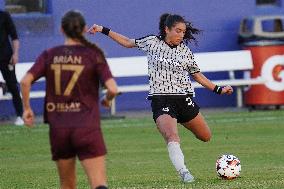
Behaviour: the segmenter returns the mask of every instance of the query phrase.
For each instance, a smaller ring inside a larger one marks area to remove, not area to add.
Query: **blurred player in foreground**
[[[109,107],[112,99],[116,96],[117,92],[116,82],[113,78],[103,53],[95,44],[91,43],[85,39],[84,34],[87,30],[84,18],[80,12],[71,10],[67,12],[63,17],[61,23],[62,31],[65,37],[65,44],[44,51],[37,59],[33,66],[24,77],[21,82],[24,110],[23,116],[26,126],[33,126],[34,115],[30,105],[29,94],[32,83],[42,77],[46,77],[46,91],[44,115],[44,121],[50,125],[50,139],[52,158],[56,162],[60,179],[60,184],[62,189],[71,189],[76,188],[76,176],[75,169],[76,156],[78,157],[87,175],[91,189],[103,189],[107,188],[105,165],[105,159],[106,149],[100,125],[99,104],[99,83],[103,82],[107,90],[106,94],[101,103],[105,106]]]
[[[131,39],[113,31],[108,28],[94,24],[87,32],[94,34],[100,32],[108,36],[121,45],[127,48],[137,47],[139,49],[146,52],[148,60],[148,68],[150,89],[148,99],[152,100],[151,105],[152,106],[153,118],[159,131],[166,141],[170,159],[180,176],[183,182],[193,182],[194,178],[189,171],[184,162],[184,156],[180,146],[180,138],[178,134],[177,123],[179,123],[189,130],[199,139],[205,142],[209,141],[211,137],[211,132],[201,113],[199,111],[199,106],[193,101],[194,91],[190,80],[189,75],[204,87],[218,94],[230,94],[234,91],[231,86],[220,87],[216,85],[209,80],[201,73],[199,68],[194,60],[194,56],[186,44],[192,40],[195,40],[194,34],[198,34],[200,31],[192,26],[192,24],[179,15],[163,14],[160,18],[159,28],[160,30],[159,36],[151,35],[137,39]]]

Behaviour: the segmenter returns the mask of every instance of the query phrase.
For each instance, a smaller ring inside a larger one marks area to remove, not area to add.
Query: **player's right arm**
[[[32,67],[26,74],[22,79],[20,83],[21,87],[22,98],[24,111],[23,114],[23,118],[26,126],[31,127],[33,126],[34,120],[34,114],[30,105],[30,92],[32,83],[41,77],[45,75],[46,66],[45,61],[47,58],[47,51],[44,51],[36,60],[34,65]]]
[[[131,48],[136,47],[135,43],[135,39],[131,39],[123,35],[118,33],[111,30],[109,30],[108,35],[109,37],[121,45],[127,48]],[[92,34],[95,34],[97,32],[103,32],[103,26],[98,25],[94,24],[91,28],[88,29],[88,32]]]
[[[23,119],[25,123],[28,127],[32,127],[34,122],[34,114],[31,108],[30,103],[30,93],[31,85],[34,80],[34,78],[32,74],[28,72],[23,78],[20,83],[21,87],[22,98],[24,111],[23,114]]]

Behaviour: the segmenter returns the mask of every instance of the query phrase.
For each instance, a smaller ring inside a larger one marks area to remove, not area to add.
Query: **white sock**
[[[175,168],[178,172],[183,169],[184,170],[186,170],[186,167],[184,161],[184,156],[182,151],[180,147],[180,144],[177,142],[171,141],[173,142],[169,142],[167,148],[168,148],[169,156]]]

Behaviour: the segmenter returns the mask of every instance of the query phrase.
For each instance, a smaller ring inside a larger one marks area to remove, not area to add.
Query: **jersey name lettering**
[[[80,56],[74,56],[68,55],[70,56],[54,56],[53,61],[54,64],[58,64],[59,63],[64,64],[62,63],[77,64],[81,64],[82,62],[82,57]]]

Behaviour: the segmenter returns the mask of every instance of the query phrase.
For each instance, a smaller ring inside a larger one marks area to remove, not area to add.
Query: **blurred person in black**
[[[23,125],[24,123],[21,117],[23,112],[22,101],[20,96],[19,89],[17,84],[17,80],[15,72],[15,66],[18,61],[19,42],[17,32],[15,26],[9,13],[5,11],[0,10],[0,69],[3,77],[6,83],[7,87],[9,91],[12,95],[13,103],[15,110],[16,110],[17,118],[14,123],[16,125]]]

